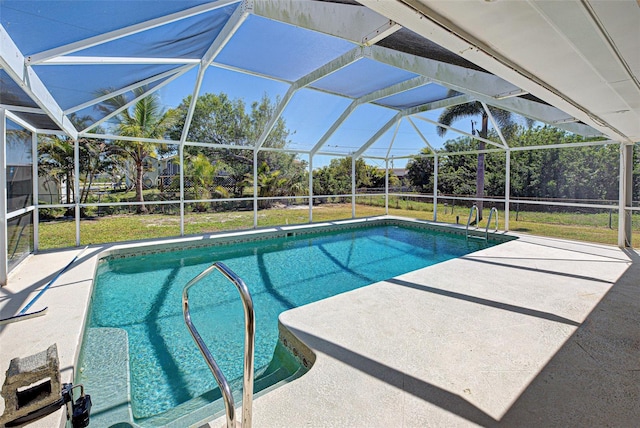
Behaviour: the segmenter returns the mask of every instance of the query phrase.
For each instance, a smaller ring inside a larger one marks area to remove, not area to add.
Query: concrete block
[[[34,355],[21,358],[13,358],[6,373],[5,381],[0,392],[5,401],[5,410],[0,420],[0,424],[4,424],[53,403],[61,397],[61,385],[57,345],[53,344],[47,349]]]

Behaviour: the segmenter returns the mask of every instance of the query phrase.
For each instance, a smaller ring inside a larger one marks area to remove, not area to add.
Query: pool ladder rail
[[[236,414],[234,400],[229,383],[217,364],[193,323],[190,316],[188,292],[190,288],[215,270],[217,270],[233,283],[240,293],[244,309],[245,321],[244,368],[242,411],[242,428],[250,428],[252,423],[252,406],[254,379],[254,355],[255,333],[255,316],[252,299],[247,286],[242,279],[223,263],[216,262],[186,284],[183,290],[182,304],[184,320],[192,336],[218,384],[221,391],[225,406],[227,426],[229,428],[236,428]]]
[[[491,208],[489,216],[487,222],[484,237],[482,236],[474,235],[469,233],[469,229],[473,215],[475,209],[475,230],[479,230],[479,211],[478,207],[474,204],[471,208],[466,226],[466,239],[472,238],[488,240],[489,234],[489,230],[491,223],[492,218],[495,212],[495,227],[493,233],[498,232],[498,210],[494,207]]]

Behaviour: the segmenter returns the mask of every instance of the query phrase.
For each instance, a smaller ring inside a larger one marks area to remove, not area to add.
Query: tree
[[[53,178],[59,188],[65,185],[65,204],[72,204],[76,198],[74,186],[75,171],[74,154],[74,142],[70,137],[55,135],[40,135],[38,145],[38,175]],[[87,202],[93,178],[110,167],[106,145],[103,140],[80,138],[78,142],[79,150],[79,168],[84,177],[80,176],[82,183],[79,199],[80,203]],[[85,128],[90,118],[71,115],[70,119],[77,128]],[[73,208],[69,208],[66,214],[71,214]],[[95,132],[102,132],[98,127]]]
[[[225,170],[234,181],[233,192],[234,196],[243,196],[244,188],[250,183],[246,180],[247,174],[253,174],[253,149],[275,111],[278,99],[273,103],[265,94],[259,102],[252,103],[248,112],[243,100],[232,100],[224,93],[217,94],[207,93],[198,97],[186,140],[214,144],[236,145],[238,149],[211,147],[205,148],[185,147],[188,153],[202,152],[208,157],[211,163],[222,162],[226,165]],[[260,169],[265,162],[272,173],[279,171],[278,175],[286,179],[284,193],[297,192],[303,185],[295,181],[295,177],[304,177],[305,163],[298,160],[296,155],[277,151],[267,151],[263,150],[258,152],[257,161]],[[261,147],[282,149],[286,147],[290,133],[283,118],[278,119]],[[177,120],[170,132],[171,139],[180,139],[192,97],[188,95],[176,109]]]
[[[412,186],[418,188],[420,192],[430,193],[433,189],[434,179],[433,177],[434,173],[434,158],[425,156],[431,154],[431,150],[427,148],[423,148],[421,151],[421,156],[416,156],[407,162],[407,176]]]
[[[228,191],[221,186],[215,186],[215,179],[219,172],[223,169],[224,165],[220,163],[212,164],[204,154],[198,153],[199,154],[189,156],[186,170],[188,174],[193,182],[193,186],[196,199],[211,199],[212,196],[224,197],[228,197]],[[197,211],[205,211],[208,205],[203,202],[197,202],[195,206]]]
[[[279,170],[271,171],[271,170],[266,162],[262,162],[258,167],[256,179],[257,181],[258,197],[267,197],[282,196],[287,182],[286,178],[281,176],[281,171]],[[253,173],[247,173],[245,178],[246,186],[253,186]],[[270,200],[260,200],[258,204],[260,208],[268,208],[272,205]]]
[[[352,186],[352,158],[350,157],[331,159],[330,164],[313,171],[313,188],[314,194],[321,195],[338,195],[351,194]],[[355,161],[355,168],[356,188],[379,188],[384,186],[385,179],[385,175],[384,171],[366,163],[361,157]]]
[[[126,109],[117,116],[119,134],[123,136],[152,139],[161,139],[174,124],[176,120],[175,112],[171,111],[162,111],[157,93],[152,93],[136,102],[132,109]],[[143,189],[143,183],[145,160],[150,157],[156,157],[157,145],[152,143],[137,141],[116,141],[115,143],[120,153],[134,162],[135,168],[135,179],[136,201],[142,203],[138,208],[139,214],[148,212],[144,204]],[[111,104],[123,104],[124,100],[117,97],[111,100]],[[134,91],[137,96],[145,92],[144,88],[139,88]]]
[[[474,130],[472,120],[472,132],[477,133],[479,137],[486,139],[488,135],[488,117],[487,113],[480,102],[469,103],[448,107],[443,111],[438,119],[441,124],[449,126],[454,122],[463,118],[481,116],[481,130]],[[476,195],[477,199],[476,204],[478,208],[480,220],[482,219],[483,203],[485,180],[485,157],[484,153],[478,153],[477,157],[476,180]],[[511,113],[504,110],[489,107],[492,115],[500,128],[505,128],[513,124]],[[447,133],[447,128],[442,127],[437,127],[437,133],[441,138]],[[482,152],[485,148],[485,142],[478,140],[478,150]]]
[[[54,135],[45,135],[40,138],[38,148],[39,160],[38,162],[39,176],[52,177],[60,189],[64,183],[66,189],[64,203],[69,204],[73,203],[72,195],[74,179],[74,142],[69,137]]]

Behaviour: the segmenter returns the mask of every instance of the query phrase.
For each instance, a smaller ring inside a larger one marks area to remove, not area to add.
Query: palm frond
[[[456,121],[468,117],[472,117],[484,114],[484,110],[481,103],[477,102],[468,103],[452,106],[445,109],[438,118],[438,122],[447,126],[451,126]],[[448,128],[441,127],[437,127],[437,134],[442,138],[446,133]]]

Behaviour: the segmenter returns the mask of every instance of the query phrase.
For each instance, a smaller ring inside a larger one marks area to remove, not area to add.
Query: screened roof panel
[[[314,83],[311,87],[354,98],[358,98],[374,91],[418,76],[416,74],[391,66],[374,61],[367,58],[363,58],[325,77]]]
[[[29,55],[81,40],[186,9],[210,2],[206,0],[165,0],[155,2],[135,0],[85,1],[44,1],[2,0],[0,22],[11,35],[14,41],[23,54]]]
[[[118,104],[113,102],[113,99],[108,99],[90,106],[89,106],[74,113],[76,118],[81,118],[84,123],[81,127],[75,126],[80,130],[100,120],[113,112],[119,108]],[[133,91],[128,91],[117,96],[126,103],[132,101],[136,96]],[[150,91],[157,86],[163,83],[167,78],[160,80],[144,86],[146,92]]]
[[[159,97],[159,101],[163,109],[177,108],[186,97],[192,96],[199,70],[199,67],[194,67],[183,74],[175,78],[158,89],[157,93]],[[160,84],[164,83],[167,80],[163,79],[157,83]],[[146,85],[150,88],[155,87],[152,85]]]
[[[404,156],[417,153],[423,148],[428,147],[424,141],[406,118],[400,121],[399,127],[394,126],[390,129],[377,141],[373,144],[364,152],[364,156],[379,156],[386,157],[388,153],[390,156]]]
[[[178,70],[177,65],[82,65],[38,66],[34,68],[39,76],[61,108],[65,110],[79,105],[103,95],[105,90],[110,92],[139,82],[151,76],[157,75],[170,70]]]
[[[425,104],[459,95],[460,93],[453,91],[451,94],[449,89],[434,83],[432,83],[417,88],[377,100],[376,103],[382,105],[392,108],[403,109]]]
[[[15,115],[24,120],[31,125],[37,129],[48,130],[58,130],[59,128],[52,119],[48,116],[44,114],[29,113],[21,112],[14,112]]]
[[[430,146],[437,150],[441,149],[446,140],[455,139],[464,135],[452,129],[446,131],[445,135],[441,137],[438,134],[438,126],[432,123],[420,119],[421,116],[432,121],[437,121],[444,109],[436,109],[412,116],[411,120],[422,136],[426,139]],[[473,118],[465,118],[455,121],[452,125],[452,127],[471,134],[471,129],[470,122]],[[420,137],[416,134],[417,138]]]
[[[220,32],[238,5],[234,4],[229,6],[170,23],[73,53],[72,56],[104,56],[156,58],[183,58],[200,59],[205,53],[213,41]]]
[[[0,69],[0,104],[37,108],[38,106],[23,90],[18,84],[14,82],[4,70]]]
[[[297,92],[289,103],[282,116],[286,122],[287,127],[293,132],[289,138],[292,148],[309,150],[313,148],[350,103],[349,99],[334,96],[324,93],[308,89],[304,89]],[[313,110],[309,109],[310,104],[314,106]]]
[[[353,44],[347,41],[253,15],[250,15],[231,40],[217,57],[216,62],[244,69],[290,81],[294,81],[309,73],[353,48]]]
[[[260,101],[262,97],[267,95],[274,103],[277,97],[282,97],[286,92],[288,88],[288,84],[277,81],[263,78],[249,74],[241,73],[212,66],[208,68],[204,75],[200,91],[200,95],[207,93],[211,93],[218,94],[222,92],[229,96],[230,99],[240,99],[244,102],[246,111],[249,112],[252,103]],[[193,88],[192,86],[184,96],[191,95]]]
[[[365,104],[360,106],[353,112],[327,141],[325,145],[320,150],[347,154],[356,152],[374,136],[396,113],[395,111],[369,104]]]
[[[377,45],[426,58],[433,59],[442,62],[480,71],[486,71],[473,63],[427,39],[419,35],[405,27],[404,27],[378,42]]]

